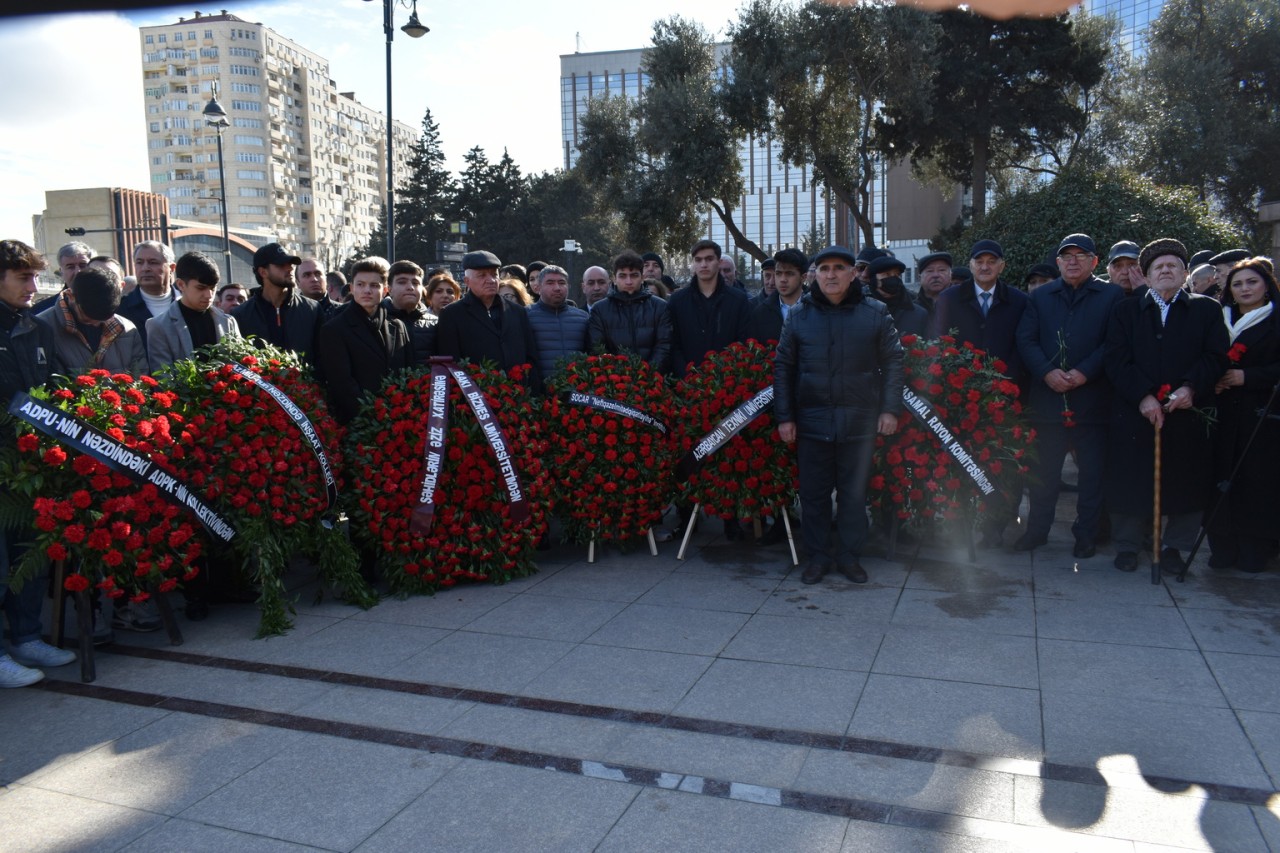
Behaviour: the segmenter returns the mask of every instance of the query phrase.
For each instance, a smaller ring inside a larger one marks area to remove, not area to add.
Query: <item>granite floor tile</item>
[[[1040,682],[1043,689],[1071,693],[1091,693],[1095,695],[1221,708],[1227,707],[1226,699],[1200,653],[1192,650],[1046,639],[1039,641]]]
[[[617,707],[635,710],[671,711],[713,661],[711,657],[580,644],[520,690],[524,694],[568,701]]]
[[[9,720],[22,720],[21,725],[0,724],[0,784],[32,781],[60,766],[167,716],[168,711],[63,695],[34,689],[4,691],[2,717]]]
[[[1232,571],[1222,572],[1206,569],[1189,573],[1187,581],[1183,584],[1172,583],[1168,584],[1171,594],[1180,607],[1188,609],[1253,610],[1269,613],[1280,611],[1280,577],[1273,573],[1253,575]]]
[[[894,625],[912,625],[937,628],[952,628],[1028,636],[1035,635],[1035,619],[1033,599],[1023,596],[982,593],[952,593],[908,588],[904,590],[891,620]]]
[[[713,573],[699,574],[687,572],[676,572],[656,585],[636,601],[640,604],[674,606],[698,609],[750,613],[756,612],[778,586],[779,578],[759,577]]]
[[[859,587],[848,583],[803,585],[797,575],[784,580],[759,609],[760,614],[855,621],[859,623],[889,623],[903,591],[897,588],[881,587]]]
[[[259,835],[254,835],[179,819],[170,819],[121,849],[120,853],[172,853],[177,850],[186,853],[305,853],[327,850],[323,848],[296,844]]]
[[[1011,565],[994,561],[985,561],[980,558],[980,563],[955,563],[919,558],[912,561],[910,573],[905,585],[910,588],[952,593],[1031,596],[1033,591],[1032,575],[1024,565]]]
[[[472,742],[509,747],[558,756],[604,761],[612,757],[614,745],[632,728],[629,724],[586,717],[482,704],[478,704],[453,720],[439,732],[442,736]]]
[[[605,564],[579,564],[569,567],[531,586],[527,592],[531,594],[625,602],[629,603],[637,599],[658,583],[671,575],[672,571],[668,561],[662,561],[661,565],[650,567],[623,567]]]
[[[54,769],[31,783],[44,789],[160,814],[174,815],[283,750],[300,749],[302,738],[292,733],[237,722],[175,713]]]
[[[717,735],[631,725],[623,728],[619,739],[611,745],[609,755],[614,761],[666,772],[712,778],[761,786],[784,788],[791,787],[810,751],[808,747],[789,745]]]
[[[430,683],[504,692],[517,690],[563,657],[574,647],[572,643],[460,631],[441,640],[428,649],[388,670],[386,676]]]
[[[638,786],[524,767],[489,764],[465,760],[398,814],[358,848],[361,853],[414,850],[451,851],[592,851],[636,798]]]
[[[293,626],[283,635],[257,639],[258,614],[256,607],[249,605],[225,605],[215,607],[210,617],[189,627],[182,626],[184,641],[182,651],[246,660],[269,661],[285,646],[293,647],[307,637],[344,621],[333,617],[300,614],[292,618]],[[163,631],[144,636],[152,639],[152,646],[167,646]],[[139,634],[127,638],[128,644],[136,644]],[[239,611],[226,618],[223,613],[224,609]]]
[[[841,853],[865,853],[872,850],[878,853],[1026,853],[1027,848],[1018,842],[989,839],[862,821],[850,821]]]
[[[522,595],[491,610],[465,626],[467,631],[571,642],[580,642],[627,606],[623,602],[556,597],[528,594]]]
[[[325,693],[297,707],[294,713],[312,718],[379,727],[392,730],[426,734],[437,734],[459,716],[473,707],[472,703],[441,698],[344,685],[335,685]]]
[[[991,755],[1036,759],[1042,758],[1042,742],[1039,693],[1033,690],[877,674],[873,673],[869,678],[848,731],[849,735],[917,745],[949,748]]]
[[[1033,689],[1039,688],[1035,640],[1031,637],[985,633],[963,630],[897,626],[890,626],[871,671],[879,673]]]
[[[681,607],[632,604],[611,619],[587,638],[586,643],[692,654],[715,655],[721,651],[749,618],[748,614]]]
[[[1121,573],[1112,567],[1108,558],[1108,571],[1078,571],[1070,567],[1038,565],[1033,573],[1037,601],[1064,601],[1081,602],[1088,605],[1117,606],[1131,605],[1173,607],[1175,603],[1168,587],[1163,584],[1153,585],[1149,583],[1149,571],[1145,578],[1140,573]]]
[[[1252,808],[1255,820],[1267,844],[1269,850],[1280,850],[1280,805],[1273,805],[1269,807],[1257,806]]]
[[[695,850],[705,853],[747,853],[753,851],[776,853],[833,853],[840,850],[847,819],[752,803],[704,797],[681,792],[647,789],[642,792],[597,848],[600,853],[622,853],[626,851]]]
[[[1204,656],[1229,704],[1233,709],[1273,712],[1280,709],[1280,657],[1214,652],[1206,652]]]
[[[1014,816],[1014,776],[1010,774],[849,752],[812,749],[793,787],[803,791],[921,809],[934,812],[1011,822]]]
[[[1280,713],[1266,713],[1259,711],[1238,711],[1237,716],[1264,767],[1270,774],[1273,788],[1280,789]]]
[[[450,634],[448,630],[423,626],[364,621],[343,620],[304,636],[280,638],[255,659],[328,671],[380,675],[429,648],[436,642]]]
[[[1232,652],[1257,655],[1280,656],[1280,611],[1215,610],[1181,607],[1182,613],[1200,648],[1207,652]]]
[[[1036,608],[1038,637],[1045,638],[1188,649],[1197,649],[1196,643],[1180,612],[1175,607],[1132,604],[1105,604],[1094,601],[1038,600]]]
[[[459,628],[518,596],[520,583],[514,582],[502,586],[486,584],[464,585],[440,590],[434,596],[413,596],[402,599],[384,598],[375,608],[352,615],[351,619],[362,621],[389,622],[452,629]]]
[[[1247,805],[1209,800],[1197,791],[1167,793],[1152,789],[1145,791],[1113,788],[1023,776],[1016,779],[1016,822],[1032,826],[1059,827],[1086,834],[1182,848],[1206,850],[1265,851],[1266,846]]]
[[[868,672],[880,646],[886,625],[882,623],[863,623],[850,620],[822,620],[763,614],[756,614],[750,618],[719,656],[729,658]]]
[[[677,714],[730,722],[839,734],[845,730],[856,706],[866,677],[865,673],[739,660],[716,660],[675,710]]]
[[[1271,783],[1234,713],[1226,709],[1089,694],[1076,694],[1044,689],[1043,694],[1046,760],[1090,768],[1106,756],[1134,756],[1140,772],[1185,779],[1264,788]]]
[[[163,815],[27,786],[17,786],[0,799],[0,824],[3,828],[0,850],[27,853],[41,853],[45,851],[75,851],[79,853],[111,853],[165,821]]]
[[[414,750],[307,734],[304,743],[279,753],[184,811],[180,818],[298,843],[349,851],[386,823],[440,778],[461,759]]]

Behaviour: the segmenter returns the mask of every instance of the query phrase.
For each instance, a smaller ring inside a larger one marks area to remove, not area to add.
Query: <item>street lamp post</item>
[[[216,128],[217,152],[219,169],[221,222],[226,279],[227,283],[232,282],[232,259],[230,246],[225,171],[222,137],[224,129],[229,126],[226,112],[216,100],[216,88],[203,112],[207,125]]]
[[[394,130],[392,104],[392,45],[394,33],[393,12],[394,5],[404,0],[383,0],[384,12],[384,30],[386,38],[386,77],[387,99],[386,122],[386,170],[387,190],[385,206],[386,210],[387,259],[390,263],[395,261],[395,215],[394,211],[395,197],[394,162]],[[420,38],[429,32],[429,28],[421,23],[417,15],[416,0],[412,0],[412,10],[409,22],[400,29],[412,38]]]

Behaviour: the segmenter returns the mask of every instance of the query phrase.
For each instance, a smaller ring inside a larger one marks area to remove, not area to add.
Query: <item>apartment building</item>
[[[380,219],[387,188],[385,115],[357,101],[353,92],[340,92],[327,60],[277,32],[223,11],[212,16],[197,11],[192,18],[179,18],[175,23],[139,29],[152,192],[168,197],[172,217],[219,225],[221,184],[216,129],[207,125],[202,112],[215,93],[228,118],[222,139],[229,225],[236,229],[269,235],[304,255],[315,255],[333,267],[366,241]],[[403,177],[410,145],[417,139],[417,129],[397,121],[393,126],[395,175]]]

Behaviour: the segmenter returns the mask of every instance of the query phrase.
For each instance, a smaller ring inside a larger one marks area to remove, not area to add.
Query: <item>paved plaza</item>
[[[305,570],[292,579],[300,597],[295,629],[285,637],[252,640],[257,614],[251,606],[217,606],[207,622],[182,622],[185,644],[170,647],[164,634],[121,634],[97,655],[98,681],[82,685],[76,664],[52,672],[43,685],[0,693],[0,848],[6,851],[579,850],[813,851],[1280,850],[1280,576],[1210,571],[1201,554],[1185,584],[1114,571],[1109,547],[1090,560],[1073,560],[1065,527],[1035,555],[1004,550],[976,555],[932,541],[899,552],[897,560],[867,559],[871,583],[856,587],[834,574],[815,587],[801,585],[784,545],[764,548],[725,541],[718,522],[703,523],[684,562],[676,560],[677,543],[586,562],[585,549],[561,546],[541,556],[538,575],[502,586],[468,586],[427,598],[389,599],[367,613],[318,596]]]

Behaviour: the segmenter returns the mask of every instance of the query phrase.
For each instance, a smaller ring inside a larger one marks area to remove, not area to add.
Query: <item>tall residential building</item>
[[[1164,5],[1164,0],[1084,0],[1082,10],[1087,14],[1117,17],[1121,25],[1121,41],[1131,54],[1138,58],[1146,53],[1146,41],[1150,24],[1157,19]]]
[[[862,238],[846,206],[820,186],[812,186],[813,175],[806,166],[794,167],[782,161],[780,142],[749,137],[739,144],[739,159],[745,194],[735,201],[734,221],[746,236],[770,254],[787,246],[801,246],[809,235],[821,233],[826,241],[857,247]],[[951,224],[959,213],[959,196],[947,201],[934,189],[921,187],[912,180],[907,166],[879,170],[871,186],[875,245],[892,247],[897,255],[908,260],[928,252],[927,241],[944,226]],[[624,50],[561,55],[562,155],[566,170],[577,162],[579,123],[593,98],[621,95],[636,100],[649,81],[641,69],[645,49]],[[737,251],[734,238],[714,211],[707,213],[705,236],[718,241],[727,252]],[[725,58],[731,45],[718,44],[717,60]],[[891,200],[887,191],[891,186],[896,194]]]
[[[222,132],[228,219],[232,228],[268,235],[304,255],[315,255],[334,267],[366,240],[379,221],[387,189],[385,115],[356,101],[353,92],[341,92],[330,76],[329,61],[259,23],[248,22],[225,12],[178,19],[177,23],[141,28],[140,35],[152,190],[169,198],[173,217],[220,225],[220,191],[216,129],[207,126],[202,113],[215,91],[231,125]],[[410,146],[418,135],[410,125],[393,123],[395,175],[403,177]]]

